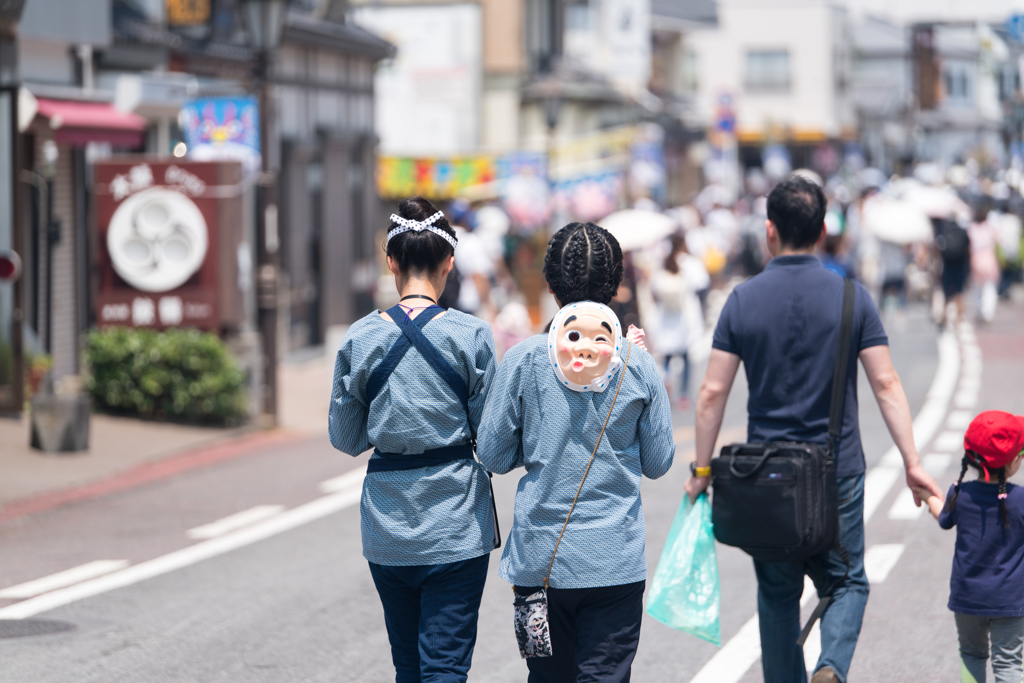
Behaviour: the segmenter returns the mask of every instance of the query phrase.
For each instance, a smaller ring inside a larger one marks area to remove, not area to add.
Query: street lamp
[[[263,413],[265,423],[270,427],[277,421],[277,330],[278,252],[279,242],[277,226],[276,181],[270,163],[272,107],[270,97],[269,71],[270,55],[279,46],[287,5],[286,0],[242,0],[241,7],[251,46],[257,54],[253,78],[259,101],[260,137],[262,171],[258,185],[257,240],[257,297],[258,319],[263,348]]]

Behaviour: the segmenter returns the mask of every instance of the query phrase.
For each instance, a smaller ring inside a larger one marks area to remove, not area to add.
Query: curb
[[[279,429],[246,434],[223,443],[214,444],[137,465],[125,471],[101,480],[41,494],[0,507],[0,524],[19,518],[44,512],[70,504],[122,491],[217,463],[232,460],[250,454],[267,445],[300,438],[301,434]]]

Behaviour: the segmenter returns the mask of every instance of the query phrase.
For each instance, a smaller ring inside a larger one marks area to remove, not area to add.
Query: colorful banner
[[[180,113],[180,121],[188,158],[198,161],[241,160],[246,177],[251,177],[259,171],[261,163],[260,147],[259,108],[255,97],[224,97],[192,100],[186,103]]]
[[[496,157],[486,156],[447,159],[384,157],[378,158],[377,171],[378,194],[385,198],[401,198],[413,195],[418,195],[431,199],[445,200],[455,198],[463,189],[488,183],[498,179],[498,166]]]

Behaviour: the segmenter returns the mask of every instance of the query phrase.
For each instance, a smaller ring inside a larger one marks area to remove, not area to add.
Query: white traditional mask
[[[620,356],[624,341],[619,322],[613,311],[604,305],[589,300],[566,305],[554,316],[549,333],[549,357],[559,382],[568,389],[578,392],[603,392],[622,363]]]

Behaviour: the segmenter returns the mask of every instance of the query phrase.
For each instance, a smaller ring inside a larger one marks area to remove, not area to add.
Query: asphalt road
[[[389,681],[393,676],[382,613],[359,543],[358,470],[365,461],[334,452],[325,438],[264,445],[251,455],[42,514],[0,524],[0,619],[56,619],[76,626],[68,632],[0,640],[0,683],[188,681],[192,682]],[[946,603],[953,534],[941,531],[926,513],[916,517],[901,504],[902,476],[885,475],[883,462],[875,476],[878,504],[867,526],[867,545],[874,554],[876,575],[850,681],[954,680],[958,671],[955,629]],[[752,563],[739,550],[718,546],[722,596],[722,649],[645,617],[633,681],[761,681],[760,666],[741,632],[757,609]],[[511,628],[511,589],[496,575],[500,554],[493,553],[470,681],[494,683],[527,679]],[[921,414],[930,388],[942,379],[936,332],[919,310],[887,321],[892,352],[915,414]],[[678,504],[692,451],[692,413],[677,413],[677,461],[667,476],[641,486],[648,526],[648,571],[653,571]],[[998,392],[1011,390],[986,367],[976,387],[973,333],[946,340],[959,358],[945,404],[953,412],[974,393],[979,408],[997,407]],[[879,464],[892,444],[861,371],[860,382],[861,427],[869,469]],[[742,372],[730,398],[724,429],[728,440],[743,440],[745,389]],[[508,532],[518,472],[493,480],[503,529]],[[943,488],[958,471],[956,455],[929,460]],[[78,576],[56,577],[49,586],[29,582],[84,565]],[[932,427],[939,439],[950,430],[945,406]],[[214,527],[203,526],[241,512],[247,515]],[[941,452],[939,444],[922,448],[923,453]]]

